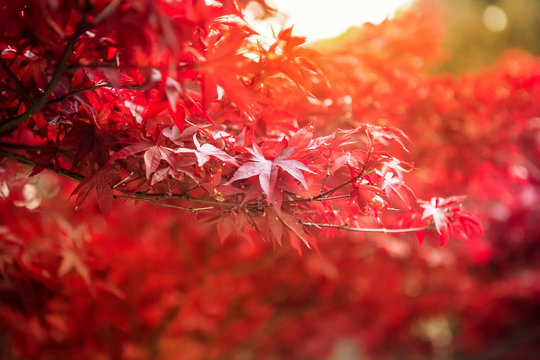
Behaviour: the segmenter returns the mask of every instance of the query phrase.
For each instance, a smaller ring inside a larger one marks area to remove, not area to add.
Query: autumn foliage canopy
[[[354,344],[356,351],[384,358],[405,353],[417,358],[482,352],[504,334],[513,334],[502,353],[519,341],[525,359],[539,336],[537,303],[540,295],[537,246],[539,198],[540,61],[517,51],[484,73],[453,78],[429,75],[426,68],[439,58],[440,26],[427,1],[394,20],[362,28],[354,37],[316,50],[287,27],[268,40],[255,32],[245,20],[245,1],[88,0],[84,1],[13,0],[1,2],[0,67],[0,215],[0,355],[9,358],[213,359],[256,358],[328,358],[342,344]],[[524,272],[512,271],[510,255],[519,257]],[[260,0],[256,4],[270,17],[274,11]],[[533,334],[517,339],[521,331]]]

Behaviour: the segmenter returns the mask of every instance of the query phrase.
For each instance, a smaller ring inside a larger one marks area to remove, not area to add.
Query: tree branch
[[[235,208],[252,211],[256,209],[272,206],[272,204],[249,204],[240,205],[239,203],[227,202],[221,202],[212,200],[192,198],[187,194],[160,194],[140,192],[131,192],[127,190],[118,189],[117,187],[126,181],[134,174],[130,174],[127,178],[111,187],[114,190],[127,195],[113,195],[113,199],[125,199],[150,203],[158,206],[191,212],[197,214],[203,213],[212,214],[221,214],[233,212]],[[359,228],[322,223],[307,222],[298,220],[301,225],[309,227],[322,228],[333,228],[339,230],[357,232],[382,233],[401,233],[423,231],[428,231],[434,228],[433,224],[423,227],[397,229],[375,228]],[[80,182],[85,179],[82,175],[68,170],[55,168],[51,163],[45,169],[56,174],[77,182]],[[317,201],[328,201],[346,198],[350,195],[341,195],[333,197],[322,197],[318,196],[313,198],[295,200],[284,202],[282,204],[292,205]],[[16,153],[0,150],[0,156],[12,158],[23,164],[37,166],[36,162]],[[195,203],[207,204],[212,206],[193,208],[159,201],[169,199],[176,199],[188,202]],[[219,209],[227,206],[228,209]]]
[[[164,207],[180,210],[191,212],[196,214],[199,213],[221,213],[220,211],[216,211],[212,205],[211,207],[195,208],[185,207],[173,204],[166,203],[160,202],[156,200],[135,195],[128,196],[130,195],[113,195],[113,199],[126,199],[145,202]],[[207,211],[209,210],[215,210],[213,211]]]
[[[69,98],[86,92],[91,91],[102,88],[116,88],[112,84],[106,83],[104,84],[100,84],[85,88],[73,90],[57,98],[51,100],[46,103],[44,107],[48,107],[48,106],[59,103]],[[141,85],[130,85],[126,86],[122,86],[119,88],[126,89],[140,89]]]
[[[424,227],[406,228],[400,229],[373,228],[360,228],[350,227],[342,225],[336,225],[320,223],[305,222],[299,219],[299,223],[305,226],[311,227],[322,228],[333,228],[339,230],[357,232],[382,233],[401,233],[423,231],[428,231],[433,229],[433,225],[429,225]]]
[[[73,181],[80,182],[84,180],[84,176],[81,175],[62,168],[58,169],[51,164],[47,165],[44,169],[69,179]],[[0,156],[6,157],[8,158],[12,158],[23,164],[35,166],[39,164],[21,155],[14,153],[0,150]]]
[[[47,107],[61,102],[71,97],[76,96],[83,93],[94,90],[107,87],[112,87],[112,85],[108,84],[99,84],[101,85],[96,85],[91,87],[74,90],[67,93],[57,98],[51,100],[46,103],[44,107]]]

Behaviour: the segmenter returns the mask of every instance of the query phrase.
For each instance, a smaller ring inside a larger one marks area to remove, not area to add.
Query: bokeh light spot
[[[483,23],[486,28],[490,31],[495,32],[501,32],[505,30],[508,24],[508,18],[506,13],[501,7],[493,5],[489,5],[484,11],[483,16]]]

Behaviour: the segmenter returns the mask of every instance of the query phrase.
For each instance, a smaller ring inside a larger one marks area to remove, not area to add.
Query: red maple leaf
[[[112,186],[119,181],[120,178],[116,169],[111,166],[105,166],[105,167],[95,171],[93,174],[85,178],[74,190],[70,196],[77,195],[75,203],[76,208],[80,208],[88,203],[88,202],[95,194],[97,201],[97,203],[101,211],[106,215],[108,214],[111,207],[112,197]]]
[[[272,199],[278,176],[278,170],[281,169],[297,180],[307,189],[307,184],[304,175],[302,171],[314,173],[305,164],[297,160],[288,159],[294,153],[294,148],[285,148],[274,160],[266,159],[260,148],[254,143],[252,149],[247,149],[252,155],[249,161],[240,167],[234,174],[229,183],[239,180],[246,179],[256,176],[258,176],[261,188],[268,197],[268,199]]]
[[[198,166],[201,167],[213,157],[226,163],[238,167],[239,165],[236,159],[232,156],[223,151],[211,144],[207,143],[201,145],[194,133],[193,138],[193,142],[196,148],[197,149],[182,148],[178,148],[173,151],[176,153],[193,153],[196,157],[198,162]]]
[[[410,208],[409,200],[410,194],[414,198],[416,197],[412,189],[405,184],[402,178],[394,176],[394,173],[390,172],[387,172],[384,177],[381,185],[381,189],[385,192],[389,202],[392,203],[393,199],[397,196],[406,206]]]
[[[144,160],[147,180],[152,174],[156,172],[162,160],[166,161],[170,166],[174,166],[175,162],[175,157],[172,149],[146,141],[134,144],[126,147],[121,150],[112,157],[111,160],[123,159],[144,151]]]
[[[437,231],[440,235],[441,241],[441,246],[446,243],[450,235],[466,240],[471,235],[477,233],[482,233],[480,222],[469,212],[462,209],[460,202],[464,200],[464,196],[454,196],[447,198],[434,197],[428,202],[422,201],[420,206],[425,209],[421,219],[426,219],[431,218]]]

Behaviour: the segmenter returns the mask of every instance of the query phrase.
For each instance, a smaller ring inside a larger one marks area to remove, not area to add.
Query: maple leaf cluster
[[[444,244],[450,233],[457,234],[453,220],[440,227],[436,212],[412,221],[409,228],[396,229],[394,219],[403,212],[414,218],[414,209],[419,210],[413,190],[405,184],[403,174],[413,167],[393,155],[389,148],[393,143],[405,149],[406,134],[390,126],[356,125],[350,130],[332,130],[319,126],[319,113],[326,111],[326,98],[318,95],[322,84],[325,91],[333,91],[324,70],[325,58],[303,45],[305,39],[292,35],[291,28],[282,30],[270,44],[265,44],[245,20],[242,8],[234,1],[212,2],[120,1],[14,2],[7,7],[1,20],[8,24],[0,39],[3,80],[1,142],[2,155],[34,166],[32,175],[46,169],[80,182],[73,193],[76,209],[95,201],[104,215],[109,213],[113,199],[141,201],[215,218],[224,240],[231,231],[244,234],[246,227],[255,228],[262,238],[280,244],[285,237],[300,251],[299,239],[308,247],[317,247],[309,228],[325,228],[362,231],[423,232],[435,226]],[[465,237],[479,230],[478,222],[464,210],[457,209],[474,222],[473,226],[459,227]],[[232,223],[222,219],[233,216]]]
[[[511,52],[487,70],[453,77],[429,74],[429,65],[440,57],[441,23],[428,1],[381,25],[365,25],[355,36],[316,51],[286,28],[269,41],[261,39],[243,19],[246,1],[17,1],[1,4],[0,107],[0,358],[223,359],[326,359],[347,356],[378,358],[537,358],[540,281],[538,242],[540,206],[538,120],[540,97],[540,61],[527,53]],[[389,233],[414,232],[422,244]],[[304,245],[317,249],[300,256],[295,255]],[[485,239],[472,213],[482,218]],[[268,15],[273,11],[262,0],[257,2]],[[288,240],[292,246],[274,246]],[[463,240],[446,242],[450,236]]]

